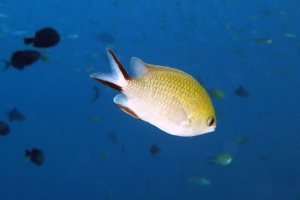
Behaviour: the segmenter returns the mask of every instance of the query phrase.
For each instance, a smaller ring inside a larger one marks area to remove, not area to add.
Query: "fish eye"
[[[210,126],[214,125],[215,121],[215,119],[212,115],[211,117],[209,117],[207,121],[207,125]]]

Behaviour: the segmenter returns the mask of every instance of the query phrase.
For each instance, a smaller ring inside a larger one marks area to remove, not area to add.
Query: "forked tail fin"
[[[112,88],[118,91],[122,92],[122,88],[127,85],[129,80],[133,78],[128,75],[128,74],[116,56],[113,51],[107,48],[108,58],[109,56],[109,61],[111,68],[112,71],[111,74],[104,74],[99,72],[94,74],[90,75],[91,78]]]

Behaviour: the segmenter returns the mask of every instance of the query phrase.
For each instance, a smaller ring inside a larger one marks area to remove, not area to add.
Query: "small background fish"
[[[43,164],[44,162],[45,157],[43,151],[39,149],[35,148],[32,148],[31,152],[30,150],[26,150],[25,155],[31,162],[39,166]]]
[[[54,46],[58,44],[60,40],[60,34],[54,29],[50,27],[46,27],[41,29],[36,32],[34,37],[26,37],[24,38],[24,42],[26,45],[31,44],[33,44],[34,47],[42,48],[46,48]]]
[[[0,60],[5,63],[5,68],[4,66],[3,71],[7,69],[11,66],[19,70],[23,70],[25,67],[30,65],[34,63],[41,57],[41,53],[39,51],[33,50],[19,50],[21,51],[17,51],[12,54],[10,61],[4,60]]]
[[[25,115],[24,115],[20,112],[19,112],[17,108],[13,108],[12,110],[7,112],[7,115],[10,122],[15,121],[15,120],[18,121],[24,121],[26,119]]]
[[[10,130],[9,126],[6,122],[2,121],[0,121],[0,135],[5,135],[9,134]]]

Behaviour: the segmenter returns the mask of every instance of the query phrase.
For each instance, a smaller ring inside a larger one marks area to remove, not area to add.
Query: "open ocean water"
[[[30,49],[39,51],[44,57],[21,71],[13,67],[0,72],[0,119],[9,125],[11,133],[0,137],[0,200],[77,199],[130,200],[134,199],[211,200],[300,200],[300,85],[299,81],[300,67],[300,0],[294,0],[252,0],[201,1],[193,0],[153,0],[71,1],[67,0],[40,1],[0,0],[0,59],[9,60],[14,51]],[[110,72],[110,67],[107,61],[106,47],[112,48],[128,72],[131,57],[137,57],[148,63],[173,67],[185,71],[202,82],[208,91],[214,89],[225,94],[225,98],[211,96],[216,112],[218,123],[214,132],[194,137],[179,137],[167,134],[156,127],[127,115],[112,103],[117,92],[92,80],[89,75],[97,71]],[[45,27],[52,27],[60,33],[61,39],[57,45],[47,48],[38,48],[24,44],[23,39]],[[44,163],[38,166],[25,157],[25,150],[41,149],[45,157]],[[227,167],[209,163],[208,158],[217,156],[223,153],[232,155],[232,161]],[[19,121],[9,121],[7,112],[16,107],[27,119]],[[250,95],[246,97],[237,96],[234,92],[241,85]],[[149,152],[153,144],[160,150],[155,154]],[[101,93],[99,98],[94,100],[97,90]]]

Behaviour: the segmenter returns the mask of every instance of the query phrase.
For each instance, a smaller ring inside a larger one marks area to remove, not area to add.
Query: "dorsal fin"
[[[149,70],[147,66],[141,59],[134,57],[132,57],[130,64],[131,69],[134,75],[134,77],[138,78],[139,77],[145,73]]]
[[[117,74],[121,72],[123,77],[124,77],[125,80],[130,80],[131,78],[126,71],[120,62],[117,57],[111,49],[107,48],[107,51],[109,59],[110,64],[112,71],[112,75]]]

